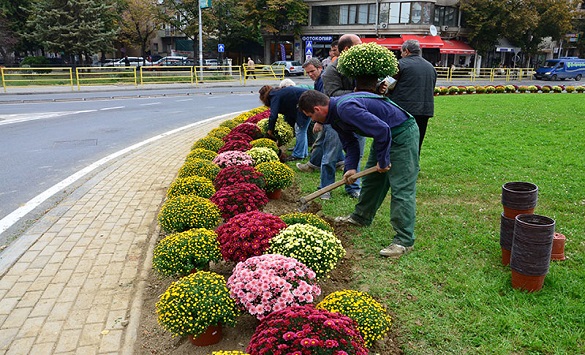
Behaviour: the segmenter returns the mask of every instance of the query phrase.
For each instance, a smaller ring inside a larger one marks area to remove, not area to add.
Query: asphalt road
[[[13,97],[0,106],[0,203],[0,221],[51,187],[103,158],[150,138],[213,116],[251,109],[261,104],[256,93],[248,89],[236,92],[222,87],[210,93],[196,93],[177,90],[150,90],[146,93],[129,91],[81,93],[33,93],[26,95],[26,101],[19,95],[20,103]],[[41,205],[2,233],[0,228],[0,246],[17,237],[21,228],[37,218],[42,211],[57,203],[58,199],[54,198]]]

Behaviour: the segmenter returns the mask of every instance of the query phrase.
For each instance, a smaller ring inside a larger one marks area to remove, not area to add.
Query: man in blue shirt
[[[346,170],[344,177],[347,183],[352,183],[351,175],[356,174],[360,156],[358,139],[354,133],[374,139],[365,168],[377,165],[378,172],[363,177],[361,194],[352,214],[345,217],[337,217],[336,221],[362,226],[370,225],[390,188],[391,194],[390,219],[393,228],[396,233],[391,244],[380,251],[380,255],[397,258],[411,251],[415,240],[414,231],[416,204],[416,184],[419,168],[418,148],[419,138],[419,130],[413,117],[386,98],[372,93],[364,92],[357,92],[331,98],[317,91],[311,90],[302,94],[299,100],[299,109],[314,121],[331,125],[338,133],[346,154],[345,161]]]

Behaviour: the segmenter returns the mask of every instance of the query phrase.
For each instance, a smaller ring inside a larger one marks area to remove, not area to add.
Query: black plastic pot
[[[510,263],[510,267],[517,272],[529,276],[539,276],[546,275],[549,269],[555,226],[555,221],[549,217],[531,214],[521,214],[516,217],[514,227],[514,236]]]
[[[509,218],[514,218],[520,214],[530,214],[534,212],[534,209],[537,203],[538,195],[538,188],[535,184],[527,182],[507,182],[502,187],[502,194],[501,199],[504,209],[505,216]]]

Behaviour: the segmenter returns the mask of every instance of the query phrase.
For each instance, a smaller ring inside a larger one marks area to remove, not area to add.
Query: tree
[[[106,51],[112,48],[112,43],[117,33],[115,26],[115,21],[117,14],[116,4],[111,1],[75,0],[40,0],[33,3],[31,15],[27,23],[31,29],[29,36],[39,41],[46,50],[61,53],[71,58],[75,55],[88,57],[92,54],[101,51]]]
[[[157,30],[161,27],[162,22],[157,9],[156,0],[126,0],[126,5],[120,20],[120,37],[122,41],[128,44],[134,44],[140,46],[142,56],[145,56],[149,42],[155,35]]]
[[[12,56],[10,54],[16,50],[24,50],[31,49],[34,47],[31,43],[27,43],[26,39],[18,32],[25,28],[26,20],[28,15],[27,10],[30,6],[30,0],[0,0],[0,56],[8,63],[12,60]]]
[[[272,36],[275,43],[279,43],[280,39],[283,34],[291,34],[298,37],[302,32],[302,27],[308,23],[308,16],[309,8],[307,4],[301,0],[244,0],[244,6],[248,14],[248,25],[254,28],[258,28],[261,32]]]
[[[465,18],[465,25],[470,32],[469,37],[471,44],[481,53],[486,53],[491,50],[499,38],[504,37],[522,49],[529,57],[537,53],[538,45],[546,37],[551,37],[558,40],[571,30],[571,19],[573,15],[571,0],[494,0],[490,1],[478,0],[460,0],[460,8]]]

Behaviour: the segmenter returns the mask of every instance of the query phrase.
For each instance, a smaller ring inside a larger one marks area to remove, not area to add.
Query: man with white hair
[[[411,114],[415,119],[420,131],[419,146],[419,156],[426,131],[429,118],[434,115],[434,90],[437,79],[437,73],[431,63],[424,59],[421,55],[421,50],[419,42],[415,40],[408,40],[403,43],[401,51],[401,58],[399,61],[399,71],[394,77],[397,81],[395,86],[388,96],[397,104]]]

